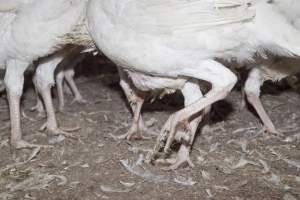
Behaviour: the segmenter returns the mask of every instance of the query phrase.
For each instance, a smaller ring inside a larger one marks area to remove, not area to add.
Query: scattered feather
[[[24,199],[35,200],[38,198],[34,197],[33,197],[29,194],[25,194]]]
[[[145,124],[147,127],[151,127],[155,125],[154,124],[158,121],[154,118],[151,118],[151,119],[145,122]]]
[[[203,179],[207,180],[211,180],[211,177],[209,173],[203,170],[202,169],[201,174],[203,178]]]
[[[149,181],[158,182],[167,182],[170,180],[164,176],[160,175],[153,174],[152,172],[151,172],[145,167],[138,163],[131,162],[127,159],[125,160],[120,160],[121,164],[130,172]]]
[[[292,160],[284,158],[282,160],[288,164],[290,166],[296,167],[297,169],[298,171],[300,167],[300,161],[296,160]]]
[[[236,169],[241,168],[249,164],[251,165],[260,166],[259,164],[253,161],[252,161],[245,159],[245,155],[242,155],[240,159],[237,164],[231,167],[231,169]]]
[[[218,148],[220,145],[220,143],[218,142],[216,143],[211,145],[209,150],[210,154],[211,152],[215,152]]]
[[[174,178],[174,182],[185,186],[192,186],[196,184],[198,182],[193,181],[191,177],[185,178],[187,177],[180,176],[178,176]]]
[[[37,147],[33,149],[30,155],[25,162],[25,163],[28,162],[29,162],[36,157],[36,156],[40,151],[41,148],[39,147]]]
[[[218,190],[225,190],[229,191],[230,189],[229,188],[225,186],[221,186],[215,185],[214,188]]]
[[[100,188],[103,192],[114,193],[126,193],[130,192],[130,189],[126,188],[127,189],[122,189],[114,187],[101,185]]]
[[[9,140],[7,139],[0,142],[0,149],[4,147],[10,146],[9,145]],[[1,131],[1,130],[0,129],[0,131]]]
[[[141,148],[135,146],[132,146],[128,147],[128,149],[129,151],[135,153],[133,154],[137,154],[143,152],[151,152],[152,150],[151,149],[147,149]]]
[[[268,150],[274,155],[276,155],[280,160],[282,157],[282,155],[276,152],[273,147],[267,147]]]
[[[230,140],[226,143],[229,144],[233,143],[241,147],[242,151],[242,152],[247,153],[249,153],[249,150],[247,150],[248,142],[246,139],[237,140],[231,139],[233,140]]]
[[[211,143],[211,142],[213,138],[213,136],[210,136],[206,135],[204,136],[206,141],[209,143]]]
[[[132,187],[136,184],[133,182],[128,182],[120,181],[120,185],[121,184],[124,186],[128,187]]]
[[[205,189],[206,192],[208,196],[208,198],[212,198],[213,197],[212,193],[210,189]]]
[[[199,164],[203,164],[205,162],[205,158],[203,156],[199,156],[198,155],[197,160]]]
[[[51,175],[57,179],[61,180],[60,181],[60,182],[56,184],[59,186],[66,185],[68,181],[66,177],[61,175]]]
[[[250,131],[256,130],[258,128],[256,127],[250,127],[246,128],[242,128],[236,129],[234,132],[233,130],[233,134],[242,133],[246,133]]]
[[[48,139],[48,143],[52,145],[57,144],[59,144],[65,140],[65,136],[64,136],[60,134],[60,135],[52,137]]]
[[[61,179],[61,182],[58,184],[65,184],[66,178],[62,176],[46,174],[42,173],[35,169],[29,171],[27,177],[25,177],[15,183],[12,182],[7,185],[6,186],[7,190],[8,188],[10,192],[23,191],[40,190],[48,188],[56,179]]]
[[[286,137],[284,140],[286,142],[294,142],[300,140],[300,134],[298,133],[299,134],[295,134],[291,136]]]
[[[262,171],[263,174],[265,174],[269,172],[270,172],[270,167],[267,163],[267,162],[261,159],[259,159],[259,161],[262,165],[264,169]]]
[[[79,167],[85,168],[89,168],[91,166],[87,163],[84,164]]]
[[[265,180],[277,186],[280,186],[281,184],[281,180],[280,176],[277,175],[272,173],[271,176],[272,177],[266,178],[265,176]]]
[[[99,164],[104,162],[105,160],[106,159],[102,156],[99,156],[95,161],[95,163]]]

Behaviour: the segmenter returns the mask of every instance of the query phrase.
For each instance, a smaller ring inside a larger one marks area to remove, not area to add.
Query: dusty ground
[[[65,200],[122,199],[142,200],[159,199],[231,199],[235,200],[252,199],[259,200],[266,199],[275,200],[280,199],[289,200],[300,199],[300,149],[299,140],[300,111],[299,94],[295,90],[278,88],[272,85],[265,88],[262,100],[271,117],[278,128],[285,132],[286,141],[262,134],[259,120],[249,109],[239,110],[239,105],[241,98],[240,92],[236,90],[225,100],[214,105],[211,123],[212,129],[210,133],[198,134],[191,156],[195,165],[195,169],[185,168],[175,171],[167,172],[162,170],[157,166],[151,166],[137,162],[153,146],[155,138],[149,141],[115,141],[109,134],[121,134],[128,130],[131,120],[131,116],[122,92],[118,84],[118,78],[114,66],[104,63],[98,67],[87,61],[86,69],[77,80],[78,85],[84,96],[90,103],[85,105],[76,104],[68,105],[72,98],[69,94],[65,113],[57,113],[60,125],[67,128],[81,126],[80,130],[74,133],[80,140],[67,139],[49,149],[43,149],[31,162],[23,163],[30,151],[19,151],[14,157],[8,144],[9,134],[9,120],[7,103],[3,94],[0,100],[0,199]],[[182,97],[177,94],[166,98],[151,105],[145,105],[144,116],[146,120],[156,120],[151,129],[157,133],[169,114],[179,109],[182,105]],[[36,114],[28,111],[29,107],[35,104],[34,92],[29,86],[25,93],[23,103],[27,114],[35,120],[23,119],[23,130],[25,139],[34,143],[47,144],[49,138],[45,133],[37,131],[46,119],[37,119]],[[292,137],[298,134],[298,139]],[[57,106],[56,97],[54,101]]]

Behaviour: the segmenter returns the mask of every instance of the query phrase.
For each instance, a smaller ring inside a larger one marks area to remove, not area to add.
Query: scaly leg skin
[[[158,160],[155,162],[168,164],[171,165],[163,169],[170,170],[175,170],[181,166],[186,164],[191,167],[195,167],[190,158],[190,152],[193,142],[194,142],[195,134],[197,130],[199,124],[202,120],[206,113],[210,111],[206,109],[206,110],[201,113],[189,123],[189,121],[182,125],[185,127],[183,127],[186,131],[182,132],[178,130],[177,134],[176,135],[177,140],[183,141],[175,159]],[[203,95],[200,89],[199,85],[197,81],[188,81],[184,86],[182,90],[181,90],[185,100],[185,107],[189,106],[203,97]],[[190,133],[190,135],[187,134],[187,131]]]
[[[211,106],[207,106],[209,107],[204,108],[204,111],[202,115],[203,115],[202,118],[203,116],[202,122],[201,120],[203,127],[202,125],[201,133],[204,134],[210,134],[211,132],[211,128],[209,122],[210,124],[210,116]]]
[[[46,124],[42,126],[41,130],[46,129],[52,134],[57,135],[61,134],[67,137],[73,138],[77,138],[71,134],[58,128],[56,117],[51,95],[51,87],[54,83],[54,71],[57,65],[61,60],[62,58],[58,56],[59,57],[54,57],[46,58],[50,60],[47,60],[40,64],[39,65],[36,71],[37,87],[37,88],[43,99],[46,111],[47,116],[47,120]]]
[[[8,60],[7,65],[5,77],[5,82],[7,90],[7,93],[10,111],[11,131],[11,143],[12,147],[16,149],[31,148],[38,148],[43,147],[42,145],[32,144],[22,139],[21,123],[20,106],[20,100],[22,93],[24,80],[24,76],[23,74],[26,69],[29,65],[29,63],[17,60]]]
[[[45,116],[45,112],[43,103],[38,92],[36,78],[36,77],[34,74],[33,81],[35,89],[36,99],[36,105],[31,108],[30,107],[30,111],[37,111],[38,113],[37,117],[42,118],[46,117]]]
[[[191,117],[198,113],[205,108],[213,103],[226,97],[234,86],[237,80],[236,76],[228,69],[219,63],[211,60],[207,60],[200,63],[199,67],[195,68],[192,67],[181,73],[188,77],[192,77],[210,82],[212,85],[212,89],[202,98],[188,106],[182,109],[169,117],[160,134],[157,142],[152,153],[147,155],[148,162],[154,160],[159,151],[163,146],[165,137],[167,136],[166,144],[164,148],[164,152],[168,153],[171,145],[175,137],[176,131],[179,124],[183,124]]]
[[[76,102],[78,103],[82,103],[83,104],[88,103],[88,101],[84,99],[79,91],[78,86],[77,88],[75,81],[74,82],[74,77],[75,71],[74,73],[74,68],[69,68],[71,69],[64,70],[64,72],[63,72],[67,82],[71,89],[73,94],[74,94],[74,98],[72,102],[70,103],[72,104]]]
[[[63,112],[65,103],[64,102],[64,94],[63,89],[64,79],[64,75],[63,71],[59,71],[56,75],[55,80],[56,78],[56,82],[58,98],[59,108],[58,108],[60,112]]]
[[[141,116],[141,110],[144,100],[143,98],[136,97],[136,104],[131,106],[133,110],[133,115],[134,115],[132,124],[129,130],[123,135],[117,137],[120,139],[125,139],[130,140],[131,138],[140,139],[150,139],[150,137],[147,137],[142,134],[143,130],[146,127],[141,123],[143,123],[140,118]],[[137,136],[134,136],[135,135]]]
[[[40,118],[44,118],[46,116],[43,104],[41,99],[38,95],[38,92],[37,94],[37,101],[35,106],[34,106],[29,110],[33,111],[37,111],[38,112],[37,116]]]
[[[11,94],[8,91],[8,100],[10,109],[11,129],[11,144],[15,149],[32,148],[37,148],[41,146],[41,145],[32,144],[22,140],[21,124],[20,113],[20,96]]]
[[[245,110],[246,104],[246,93],[244,89],[242,89],[241,94],[241,101],[239,106],[239,110],[242,111],[244,108]]]
[[[258,68],[254,68],[250,73],[247,79],[245,86],[245,93],[248,101],[255,109],[263,123],[267,132],[272,133],[279,136],[283,136],[282,135],[278,130],[277,131],[273,123],[268,115],[265,110],[259,98],[260,90],[261,85],[263,84],[263,80],[261,77],[261,73],[262,73]]]
[[[226,97],[231,90],[233,86],[231,85],[221,91],[213,91],[213,89],[208,93],[206,97],[202,98],[197,102],[181,110],[174,114],[174,116],[169,118],[171,126],[165,126],[163,132],[167,131],[168,133],[169,131],[169,136],[167,140],[166,144],[164,148],[164,152],[168,154],[171,145],[174,139],[176,131],[178,124],[183,124],[187,119],[203,109],[204,109],[204,106],[208,106],[217,101],[222,99]]]
[[[119,136],[119,139],[125,139],[129,140],[134,136],[132,135],[137,135],[136,138],[139,139],[150,139],[151,137],[144,136],[142,132],[148,132],[147,128],[142,119],[141,113],[141,109],[144,102],[144,95],[137,95],[133,88],[130,87],[130,84],[127,76],[124,71],[120,68],[118,66],[118,69],[120,77],[120,85],[122,88],[129,103],[133,113],[133,121],[131,126],[128,132],[123,135]]]
[[[52,100],[51,93],[51,89],[49,86],[48,88],[43,90],[44,91],[40,91],[44,101],[46,109],[47,117],[47,122],[42,126],[40,130],[44,130],[47,129],[51,134],[55,135],[59,135],[59,134],[72,138],[76,138],[76,137],[69,133],[58,128],[58,126],[57,122],[53,105]]]
[[[193,163],[190,158],[190,154],[191,146],[185,144],[181,144],[180,148],[177,154],[177,157],[175,158],[162,159],[158,159],[154,162],[157,164],[164,164],[170,165],[170,166],[162,168],[164,170],[175,170],[182,166],[186,165],[186,163],[189,167],[194,168],[195,165]]]

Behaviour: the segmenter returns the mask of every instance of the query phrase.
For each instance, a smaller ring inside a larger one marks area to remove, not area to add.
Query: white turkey
[[[244,90],[249,103],[254,107],[265,127],[266,131],[272,133],[281,134],[275,127],[272,121],[265,110],[259,98],[260,92],[260,88],[266,80],[270,80],[274,82],[279,81],[284,78],[290,76],[294,75],[300,71],[300,58],[296,58],[274,57],[269,55],[267,59],[264,59],[260,65],[254,67],[250,72],[246,82]],[[283,13],[284,13],[289,23],[299,30],[300,30],[300,4],[298,0],[294,0],[278,1],[274,1],[278,6],[278,10]]]
[[[50,66],[53,68],[55,76],[55,82],[57,90],[59,107],[59,111],[63,112],[65,103],[64,92],[68,91],[74,95],[74,98],[72,102],[86,103],[87,102],[82,96],[74,80],[75,69],[80,62],[85,58],[86,54],[80,52],[84,50],[84,48],[80,46],[74,46],[67,48],[63,51],[56,53],[60,55],[62,60],[57,65]],[[36,110],[42,117],[44,113],[44,109],[42,100],[38,94],[38,91],[36,79],[36,74],[33,79],[33,82],[35,86],[37,95],[37,101],[35,106],[31,108],[32,111]],[[38,67],[39,63],[34,64]],[[67,85],[64,84],[66,81]]]
[[[270,80],[274,82],[279,81],[286,77],[294,75],[300,72],[300,59],[294,58],[278,58],[276,59],[271,59],[266,63],[262,64],[257,67],[254,67],[250,72],[247,78],[244,89],[245,94],[248,101],[254,108],[262,121],[264,125],[265,130],[269,133],[274,133],[278,135],[281,135],[280,131],[277,130],[272,121],[265,110],[259,98],[260,94],[260,88],[266,80]]]
[[[197,80],[180,78],[172,78],[153,76],[137,72],[127,71],[119,67],[118,69],[120,77],[120,85],[122,88],[133,112],[133,121],[131,126],[127,133],[118,137],[120,139],[130,139],[134,137],[138,139],[149,139],[149,137],[144,135],[145,132],[149,132],[142,118],[141,111],[145,99],[148,95],[152,95],[152,98],[155,98],[154,94],[162,96],[166,94],[171,94],[178,90],[180,90],[184,98],[184,105],[188,106],[203,97]],[[183,164],[187,164],[192,167],[194,166],[189,156],[192,145],[191,141],[193,141],[199,124],[205,114],[198,116],[185,124],[190,131],[189,135],[185,135],[184,132],[178,130],[177,141],[182,143],[179,150],[177,157],[173,159],[163,160],[157,162],[171,164],[167,169],[176,169]]]
[[[55,76],[55,80],[57,89],[59,105],[59,110],[62,111],[64,110],[64,90],[68,90],[66,89],[69,88],[71,93],[73,94],[74,98],[71,103],[71,104],[75,102],[82,103],[86,103],[88,102],[84,99],[74,81],[75,69],[84,59],[86,55],[86,54],[81,52],[84,48],[79,46],[80,47],[75,47],[71,52],[67,54],[59,65]],[[66,82],[65,88],[64,86],[64,82]]]
[[[171,115],[162,130],[150,159],[152,159],[167,139],[163,152],[168,152],[178,127],[183,124],[186,126],[192,117],[213,103],[226,97],[236,83],[237,78],[231,71],[216,59],[243,61],[253,61],[255,53],[263,56],[267,50],[276,55],[282,55],[289,56],[300,55],[300,43],[299,32],[289,20],[285,13],[280,10],[277,1],[284,4],[284,0],[273,1],[265,0],[217,0],[213,1],[191,0],[126,0],[122,1],[114,0],[91,0],[88,9],[88,18],[90,32],[96,44],[107,57],[128,71],[148,74],[148,75],[168,78],[199,79],[211,83],[211,90],[203,97],[181,110]]]
[[[24,79],[23,74],[27,67],[35,60],[42,57],[40,66],[37,70],[37,79],[39,90],[42,91],[42,95],[45,100],[45,106],[48,113],[54,112],[51,108],[53,108],[51,96],[47,92],[51,87],[54,82],[53,73],[51,65],[56,65],[60,62],[61,58],[55,55],[51,57],[51,54],[62,49],[68,43],[82,44],[86,42],[85,25],[84,21],[86,14],[86,1],[80,0],[59,0],[55,1],[49,0],[39,0],[23,1],[13,1],[12,6],[8,8],[4,2],[0,2],[1,17],[0,42],[0,65],[5,65],[6,71],[4,82],[5,82],[10,110],[11,128],[11,145],[16,148],[26,148],[37,147],[38,145],[28,143],[22,139],[22,134],[20,116],[20,98],[22,94],[23,84]],[[60,132],[56,120],[51,118],[46,125],[54,125],[50,128],[56,130],[53,132]]]

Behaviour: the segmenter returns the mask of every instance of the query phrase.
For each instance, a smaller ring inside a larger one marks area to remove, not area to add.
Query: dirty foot
[[[282,133],[278,130],[275,128],[269,128],[265,126],[264,126],[262,130],[262,132],[268,134],[268,136],[273,136],[277,138],[282,138],[284,137],[283,133]]]
[[[182,166],[187,165],[192,168],[195,166],[192,162],[189,155],[189,148],[186,146],[182,144],[176,158],[164,159],[159,159],[154,162],[157,164],[170,165],[161,169],[168,170],[175,170]]]
[[[75,103],[84,104],[88,104],[89,102],[83,98],[81,97],[76,98],[76,97],[71,101],[70,105],[71,103],[71,105]]]
[[[11,143],[12,147],[14,147],[16,149],[31,149],[44,147],[45,148],[50,148],[52,147],[48,145],[44,145],[32,144],[24,140],[19,140]]]
[[[151,139],[151,137],[145,136],[144,137],[143,133],[145,129],[148,130],[144,127],[141,129],[139,129],[139,127],[135,122],[126,133],[122,135],[116,137],[119,139],[124,139],[129,140],[133,138],[134,139],[139,140],[143,140],[141,139],[147,140]]]
[[[70,133],[68,132],[73,132],[79,130],[80,128],[81,127],[77,127],[70,129],[61,129],[57,127],[53,127],[49,126],[46,122],[39,130],[39,131],[43,131],[48,130],[46,131],[53,135],[65,135],[63,136],[68,137],[74,139],[78,139],[78,138]]]

